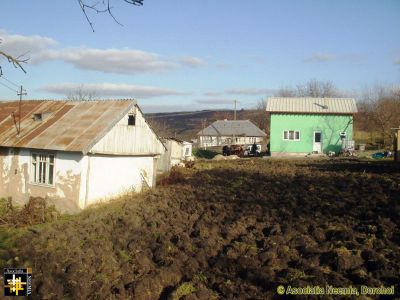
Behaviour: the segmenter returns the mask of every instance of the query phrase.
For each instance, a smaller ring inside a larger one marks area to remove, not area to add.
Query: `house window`
[[[54,154],[36,153],[32,153],[32,165],[31,182],[34,183],[46,185],[54,185]]]
[[[283,133],[283,140],[288,140],[299,141],[300,139],[300,133],[299,131],[291,130],[285,130]]]
[[[190,150],[187,146],[185,149],[185,156],[189,156],[189,150]]]
[[[128,115],[128,126],[134,126],[135,124],[135,115],[131,114],[132,115]]]

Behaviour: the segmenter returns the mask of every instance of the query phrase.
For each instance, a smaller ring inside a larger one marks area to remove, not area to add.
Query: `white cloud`
[[[229,89],[225,91],[227,94],[240,95],[265,95],[270,94],[276,91],[275,89],[269,89],[251,88],[235,88],[233,89]]]
[[[94,70],[107,73],[132,74],[138,73],[157,72],[170,71],[182,67],[194,67],[199,66],[203,63],[199,58],[191,57],[164,57],[154,53],[131,49],[112,49],[77,48],[59,49],[49,49],[41,52],[32,62],[38,64],[46,61],[55,60],[63,61],[72,65],[79,69]]]
[[[336,56],[331,54],[325,53],[315,53],[310,57],[304,60],[304,62],[309,63],[320,63],[332,61],[336,60],[337,58]]]
[[[26,36],[15,34],[11,34],[4,30],[0,29],[0,49],[5,52],[13,56],[18,56],[22,55],[27,54],[28,57],[37,55],[37,53],[49,48],[57,45],[57,41],[50,38],[37,35],[30,36]]]
[[[205,96],[209,96],[213,97],[222,95],[225,93],[219,92],[208,92],[204,93]]]
[[[102,97],[116,97],[143,98],[141,99],[147,98],[165,96],[182,96],[191,94],[170,89],[148,86],[108,83],[83,84],[71,83],[62,83],[60,84],[56,84],[44,86],[39,89],[39,91],[62,95],[69,95],[80,91],[86,94],[93,94]]]
[[[214,98],[216,99],[210,98],[212,99],[200,99],[196,101],[196,102],[200,104],[215,105],[228,104],[233,103],[233,100],[231,99],[224,99]]]
[[[105,49],[79,47],[65,48],[57,47],[58,43],[53,39],[36,35],[32,36],[27,36],[12,34],[0,29],[0,38],[2,42],[0,45],[0,49],[14,56],[18,56],[22,54],[29,53],[29,63],[34,64],[40,64],[49,61],[62,61],[79,69],[86,70],[91,70],[109,73],[127,74],[148,73],[157,73],[167,71],[171,71],[179,68],[188,67],[192,68],[204,65],[204,61],[199,58],[191,56],[165,56],[155,53],[130,48],[118,49],[113,48]]]
[[[177,61],[186,66],[193,67],[203,66],[205,63],[204,61],[199,58],[190,56],[185,56],[177,59]]]
[[[147,114],[153,113],[157,113],[164,112],[162,113],[169,112],[191,112],[203,109],[204,108],[200,106],[193,103],[186,105],[163,104],[148,104],[144,103],[140,105],[141,109]]]

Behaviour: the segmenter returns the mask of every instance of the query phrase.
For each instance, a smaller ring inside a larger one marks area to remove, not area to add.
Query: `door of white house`
[[[321,153],[322,151],[322,135],[321,131],[314,131],[313,136],[313,151],[318,152],[316,153]]]

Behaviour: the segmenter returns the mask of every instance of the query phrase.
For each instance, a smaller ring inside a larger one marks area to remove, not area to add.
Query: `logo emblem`
[[[4,296],[27,296],[31,294],[32,288],[32,269],[30,268],[23,269],[15,268],[5,268],[4,271]]]

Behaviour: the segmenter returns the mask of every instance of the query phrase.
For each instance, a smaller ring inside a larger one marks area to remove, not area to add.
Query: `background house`
[[[20,114],[18,102],[4,102],[0,104],[0,197],[12,197],[13,202],[20,205],[26,203],[31,195],[44,197],[54,204],[60,211],[76,211],[94,203],[108,199],[129,191],[139,191],[144,186],[153,186],[155,182],[157,160],[165,150],[163,144],[148,125],[135,101],[131,100],[77,101],[22,101]]]
[[[357,107],[354,99],[350,98],[268,98],[266,111],[270,113],[270,150],[272,156],[289,154],[302,155],[308,154],[313,152],[318,153],[333,151],[337,153],[342,149],[342,141],[351,141],[353,138],[353,114],[357,113]]]
[[[214,122],[210,125],[197,133],[198,139],[198,146],[201,147],[217,146],[237,144],[246,144],[261,143],[265,137],[267,135],[249,120],[228,120],[218,120]]]
[[[158,171],[161,172],[169,171],[173,166],[177,165],[181,162],[189,160],[192,158],[192,143],[188,142],[175,138],[163,138],[162,140],[167,149],[164,154],[162,154],[159,160],[158,165]]]

